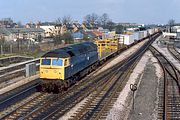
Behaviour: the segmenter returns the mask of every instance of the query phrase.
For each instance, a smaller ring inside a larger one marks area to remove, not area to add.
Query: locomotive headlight
[[[44,71],[47,73],[48,73],[48,70]]]
[[[55,73],[58,71],[54,70],[54,74]]]

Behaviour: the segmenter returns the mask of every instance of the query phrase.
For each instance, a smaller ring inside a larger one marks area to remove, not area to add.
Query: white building
[[[40,29],[41,27],[44,31],[45,29],[45,37],[52,37],[58,35],[63,34],[67,32],[67,28],[66,25],[62,25],[61,24],[57,25],[40,25]]]
[[[55,30],[55,26],[51,25],[44,25],[39,27],[45,31],[45,37],[52,37],[54,34]]]

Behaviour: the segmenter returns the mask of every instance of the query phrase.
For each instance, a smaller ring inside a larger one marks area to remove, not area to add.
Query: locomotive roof
[[[85,42],[83,43],[77,44],[69,46],[62,48],[57,49],[50,51],[42,56],[43,57],[51,57],[66,58],[76,56],[82,54],[84,54],[89,51],[97,51],[97,46],[92,42]]]

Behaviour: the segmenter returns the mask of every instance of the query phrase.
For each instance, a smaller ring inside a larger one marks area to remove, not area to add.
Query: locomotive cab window
[[[51,59],[42,59],[42,63],[40,64],[45,65],[50,65],[51,63]]]
[[[53,59],[52,61],[52,65],[55,66],[63,66],[63,60],[59,59]]]

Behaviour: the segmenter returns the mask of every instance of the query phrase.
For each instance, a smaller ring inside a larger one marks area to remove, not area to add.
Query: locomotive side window
[[[42,65],[50,65],[51,63],[51,59],[42,59]]]
[[[59,59],[53,59],[52,61],[52,65],[57,66],[63,66],[63,60]]]

